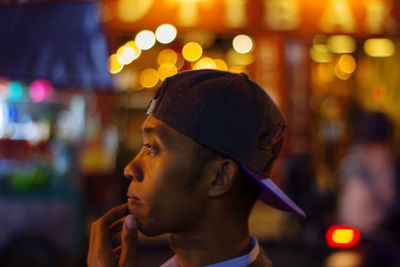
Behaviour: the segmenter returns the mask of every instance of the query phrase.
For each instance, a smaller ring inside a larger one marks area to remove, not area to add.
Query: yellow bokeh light
[[[113,54],[109,57],[108,62],[108,69],[111,74],[115,74],[120,72],[122,70],[123,66],[118,60],[116,54]]]
[[[232,44],[235,51],[241,54],[244,54],[250,52],[253,48],[254,46],[253,41],[250,36],[245,35],[241,34],[243,35],[239,35],[234,38]]]
[[[356,68],[356,63],[354,58],[350,55],[342,55],[337,63],[338,66],[342,72],[349,74],[353,73]]]
[[[133,23],[131,22],[136,22],[141,19],[142,19],[145,14],[147,14],[152,7],[153,5],[153,1],[147,1],[127,0],[118,0],[120,1],[115,1],[117,2],[116,13],[120,19],[124,22]]]
[[[160,66],[158,69],[158,76],[161,81],[163,81],[167,78],[176,74],[178,70],[177,71],[177,67],[173,64],[169,63],[165,63],[161,65]]]
[[[228,71],[234,73],[247,73],[247,69],[245,67],[241,66],[231,66],[233,67],[229,67]]]
[[[216,69],[219,70],[226,71],[228,70],[228,66],[224,60],[220,59],[214,59],[214,61],[216,65]]]
[[[121,64],[125,65],[130,64],[133,60],[137,58],[137,56],[136,52],[134,48],[130,46],[124,45],[119,48],[116,53],[118,62]]]
[[[327,63],[332,61],[332,55],[328,49],[328,48],[326,45],[322,44],[316,44],[314,45],[313,45],[310,51],[310,55],[313,61],[320,63]]]
[[[182,50],[182,54],[185,59],[190,62],[193,62],[198,60],[202,55],[203,51],[202,47],[198,43],[194,42],[190,42],[186,44],[185,44]]]
[[[130,47],[134,50],[134,54],[135,54],[134,60],[136,60],[141,54],[141,49],[136,45],[135,41],[131,40],[133,41],[128,41],[125,45],[125,46]]]
[[[367,40],[364,44],[364,50],[367,55],[373,57],[388,57],[392,56],[395,52],[395,47],[394,43],[390,39],[382,38],[372,38]]]
[[[206,57],[204,57],[202,58],[194,64],[193,68],[194,70],[205,69],[216,69],[217,67],[216,63],[215,62],[212,58]]]
[[[177,35],[177,31],[175,27],[173,25],[169,24],[162,24],[157,28],[155,33],[156,37],[156,38],[160,43],[165,44],[171,43],[176,37]]]
[[[337,77],[342,80],[348,80],[350,78],[351,74],[352,73],[348,73],[344,72],[343,71],[339,66],[340,65],[336,64],[335,65],[334,71],[336,76]]]
[[[354,231],[351,229],[336,229],[332,234],[332,241],[336,243],[343,244],[347,244],[351,242],[354,238]]]
[[[330,51],[334,53],[351,53],[355,51],[356,49],[356,41],[351,36],[345,35],[336,35],[329,37],[327,40],[327,45]]]
[[[153,47],[156,41],[156,38],[153,32],[149,30],[143,30],[138,33],[135,38],[135,42],[138,47],[143,50],[147,50]]]
[[[165,49],[160,52],[157,58],[157,61],[159,65],[166,64],[164,63],[176,64],[178,59],[178,56],[176,52],[170,49]]]
[[[145,88],[151,88],[155,86],[157,84],[158,80],[158,71],[152,68],[147,68],[142,71],[139,76],[139,83]]]

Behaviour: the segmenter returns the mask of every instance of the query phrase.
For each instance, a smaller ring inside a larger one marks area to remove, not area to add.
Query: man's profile
[[[305,213],[268,178],[273,164],[281,149],[283,140],[284,121],[278,109],[266,93],[245,75],[213,70],[200,70],[183,72],[166,79],[147,109],[147,117],[142,126],[142,147],[138,154],[128,163],[124,170],[125,176],[131,180],[127,195],[127,204],[116,207],[100,218],[92,226],[87,262],[89,267],[135,266],[136,253],[137,231],[149,236],[170,233],[170,247],[176,255],[160,266],[271,266],[270,262],[261,250],[255,237],[250,235],[248,227],[248,218],[257,199],[276,208],[293,212],[304,218]],[[115,249],[111,244],[111,235],[121,232],[121,245]]]

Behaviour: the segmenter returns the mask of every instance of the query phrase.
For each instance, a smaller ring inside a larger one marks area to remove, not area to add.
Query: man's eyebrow
[[[155,126],[153,127],[146,127],[142,128],[142,134],[146,136],[153,135],[158,135],[162,141],[169,141],[171,140],[170,136],[164,128]]]

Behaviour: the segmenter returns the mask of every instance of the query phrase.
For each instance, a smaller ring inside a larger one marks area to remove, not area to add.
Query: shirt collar
[[[255,237],[251,236],[250,238],[250,242],[251,250],[246,254],[235,258],[205,266],[203,267],[246,267],[248,266],[255,261],[260,252],[260,248],[257,240]],[[175,255],[167,261],[160,266],[161,267],[179,267],[178,261],[177,260],[177,256]]]

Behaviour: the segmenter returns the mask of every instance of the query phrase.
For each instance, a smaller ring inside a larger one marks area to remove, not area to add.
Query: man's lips
[[[134,206],[142,204],[142,202],[140,198],[135,195],[128,195],[127,197],[127,201],[129,205],[133,205]]]

